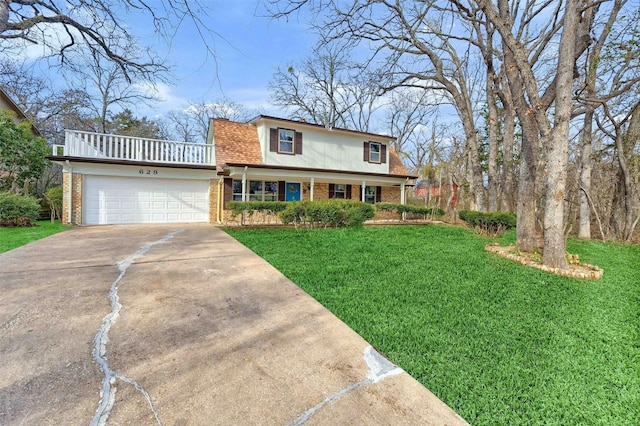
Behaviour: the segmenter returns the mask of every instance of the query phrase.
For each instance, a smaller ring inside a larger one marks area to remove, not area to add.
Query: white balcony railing
[[[62,147],[64,156],[104,159],[111,159],[165,163],[174,163],[208,165],[215,165],[215,153],[212,145],[199,143],[191,143],[161,140],[119,135],[104,134],[71,130],[65,130],[65,146],[54,145],[53,156],[59,155],[59,151]]]

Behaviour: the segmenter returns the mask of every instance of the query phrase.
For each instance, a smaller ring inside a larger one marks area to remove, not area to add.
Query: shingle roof
[[[399,156],[393,147],[389,146],[389,174],[396,175],[409,175]]]
[[[216,161],[218,169],[222,170],[224,164],[231,163],[241,163],[249,165],[258,165],[263,164],[262,154],[260,148],[257,130],[254,125],[234,122],[224,119],[213,119],[212,122],[216,153]]]
[[[219,171],[223,170],[227,164],[260,165],[264,165],[256,126],[252,124],[240,123],[231,121],[224,119],[212,119],[213,133],[216,149],[216,164]],[[389,148],[389,174],[399,176],[408,176],[408,173],[397,153],[390,145]]]

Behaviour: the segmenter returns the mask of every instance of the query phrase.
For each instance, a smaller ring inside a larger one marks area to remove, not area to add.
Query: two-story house
[[[196,222],[227,223],[232,221],[225,204],[230,200],[249,201],[279,201],[338,199],[360,200],[371,203],[381,202],[404,203],[405,186],[415,177],[408,174],[391,145],[392,137],[343,129],[330,129],[314,124],[260,115],[246,124],[222,119],[212,119],[206,144],[193,144],[71,131],[67,132],[63,155],[58,155],[58,146],[51,159],[63,166],[64,198],[63,221],[76,224],[165,223]]]

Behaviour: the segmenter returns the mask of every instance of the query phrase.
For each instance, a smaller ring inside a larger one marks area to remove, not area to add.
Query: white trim
[[[303,175],[305,181],[314,179],[314,183],[324,183],[359,184],[363,179],[363,175],[337,172],[305,171],[261,168],[252,168],[248,166],[242,167],[229,167],[229,177],[240,179],[239,176],[246,172],[252,180],[289,180],[291,181],[300,180]],[[372,186],[398,186],[407,181],[404,177],[367,176],[367,182]]]
[[[120,176],[156,178],[185,179],[194,179],[198,180],[215,178],[215,170],[162,167],[145,165],[119,165],[99,163],[71,162],[67,160],[64,164],[69,170],[73,170],[73,173],[109,176]],[[148,169],[151,174],[140,173],[141,168],[145,173]],[[158,171],[154,175],[153,171]]]

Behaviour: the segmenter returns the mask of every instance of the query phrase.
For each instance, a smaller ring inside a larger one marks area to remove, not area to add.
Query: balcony
[[[143,138],[139,137],[96,133],[71,130],[65,130],[65,145],[53,145],[53,156],[59,156],[62,149],[62,156],[110,160],[120,160],[136,162],[164,163],[194,165],[202,165],[215,166],[215,153],[212,145],[200,143],[191,143]]]

